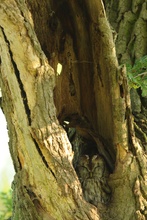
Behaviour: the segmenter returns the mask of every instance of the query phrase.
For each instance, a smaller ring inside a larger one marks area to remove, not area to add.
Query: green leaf
[[[130,64],[126,64],[127,72],[128,79],[130,88],[136,88],[134,89],[141,88],[142,92],[142,96],[144,97],[147,96],[147,55],[137,60],[136,61],[134,65],[132,67]]]

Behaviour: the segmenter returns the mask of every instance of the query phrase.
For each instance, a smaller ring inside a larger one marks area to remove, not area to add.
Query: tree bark
[[[115,32],[117,36],[116,41],[116,51],[119,62],[121,64],[125,63],[134,65],[135,61],[141,58],[147,54],[147,40],[146,24],[147,20],[146,13],[147,12],[146,7],[146,3],[143,1],[133,1],[132,3],[127,1],[120,1],[116,2],[112,0],[113,1],[105,1],[105,5],[109,21]],[[142,93],[141,89],[135,90],[135,92],[132,88],[131,94],[132,104],[132,108],[135,118],[135,125],[136,135],[142,140],[144,149],[146,152],[147,146],[146,142],[147,138],[147,134],[146,130],[147,122],[146,117],[147,119],[147,97],[142,97]],[[138,106],[137,109],[134,103]],[[144,79],[142,77],[142,82]],[[137,125],[139,128],[138,130]],[[143,118],[143,123],[142,121]]]
[[[147,42],[146,40],[147,36],[146,27],[147,15],[146,2],[140,0],[138,1],[129,2],[126,0],[122,2],[123,1],[118,1],[116,2],[112,0],[110,1],[104,0],[107,13],[107,15],[112,26],[116,32],[117,33],[118,33],[116,41],[116,49],[118,58],[121,64],[122,63],[131,63],[133,64],[135,60],[140,58],[147,54]]]
[[[8,124],[10,143],[10,148],[14,163],[16,173],[13,185],[14,193],[14,208],[13,219],[84,219],[99,219],[95,208],[89,205],[83,200],[79,182],[71,163],[72,157],[72,153],[71,146],[68,140],[65,132],[59,124],[56,118],[55,108],[53,102],[53,91],[55,80],[54,70],[49,66],[45,57],[41,50],[40,45],[36,37],[32,26],[32,22],[27,9],[25,5],[18,4],[14,1],[4,1],[1,5],[1,71],[1,84],[3,95],[3,105]]]
[[[5,0],[0,5],[0,45],[1,69],[0,86],[2,90],[2,103],[8,126],[10,141],[10,149],[16,173],[13,184],[13,219],[85,219],[114,219],[134,219],[146,219],[146,155],[135,138],[125,66],[119,67],[116,56],[112,30],[107,20],[102,1],[62,1],[32,1],[28,0],[26,5],[25,1]],[[111,199],[107,205],[100,204],[96,207],[84,200],[80,183],[72,164],[73,156],[72,148],[63,126],[66,120],[69,128],[74,127],[81,137],[92,140],[96,145],[98,152],[105,160],[111,173],[108,181],[111,188]],[[62,71],[60,75],[57,71],[57,63],[62,64]]]

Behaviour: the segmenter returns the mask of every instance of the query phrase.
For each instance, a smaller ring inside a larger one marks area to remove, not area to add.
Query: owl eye
[[[88,174],[89,176],[89,171],[88,167],[82,166],[79,167],[79,172],[78,172],[80,177],[84,177],[85,178]]]

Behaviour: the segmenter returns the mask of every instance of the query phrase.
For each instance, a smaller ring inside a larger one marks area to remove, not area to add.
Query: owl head
[[[93,155],[91,159],[91,163],[93,168],[96,167],[101,167],[99,168],[104,169],[105,163],[103,158],[99,155]]]
[[[89,163],[89,155],[84,155],[80,157],[79,161],[78,166],[85,166],[86,164],[86,167]]]

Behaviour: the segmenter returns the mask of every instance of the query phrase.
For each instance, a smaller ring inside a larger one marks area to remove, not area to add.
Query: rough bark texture
[[[143,0],[129,2],[127,1],[110,1],[104,0],[107,16],[115,34],[116,42],[115,40],[116,49],[116,53],[120,64],[128,63],[133,65],[136,60],[146,55],[147,51],[147,33],[146,29],[147,21],[147,14],[146,1],[141,1]],[[147,107],[146,103],[147,97],[142,97],[140,90],[131,89],[131,98],[132,110],[134,119],[135,135],[140,139],[141,149],[141,153],[136,152],[136,158],[139,165],[139,172],[141,172],[134,185],[134,191],[136,198],[136,202],[137,206],[135,219],[147,219],[146,209],[143,204],[146,204],[146,197],[144,193],[147,190],[144,188],[146,185],[146,174],[141,171],[143,167],[146,169],[146,160],[147,138]],[[138,190],[135,190],[137,186]],[[126,215],[129,216],[129,214]],[[133,219],[133,217],[130,218]]]
[[[113,28],[115,29],[116,33],[119,33],[116,40],[116,47],[117,55],[121,63],[126,63],[130,62],[132,63],[137,59],[147,54],[147,33],[146,29],[147,15],[146,1],[140,0],[129,2],[127,0],[123,1],[117,1],[117,2],[113,0],[110,1],[104,0],[108,18]]]
[[[146,219],[147,215],[146,204],[146,177],[146,155],[135,137],[125,66],[118,66],[112,29],[108,23],[102,2],[97,0],[89,1],[85,0],[81,1],[61,1],[44,0],[40,1],[32,0],[23,1],[15,0],[5,0],[0,3],[0,45],[1,68],[0,85],[2,89],[2,99],[4,112],[8,123],[10,142],[10,149],[16,173],[13,185],[14,193],[14,208],[13,219],[61,219],[68,220],[76,219],[127,220]],[[87,202],[83,199],[81,186],[72,164],[73,156],[72,148],[65,131],[74,128],[80,137],[92,142],[96,147],[98,152],[104,159],[109,168],[110,175],[108,182],[111,188],[111,199],[107,205],[100,204],[96,207]],[[112,26],[116,17],[111,16],[113,7],[120,9],[119,24],[125,12],[122,6],[113,2],[108,4],[105,0],[105,4]],[[123,53],[123,49],[119,49],[120,41],[125,38],[121,37],[116,40],[117,52],[120,62],[126,62],[125,55],[120,59],[119,55]],[[60,75],[57,71],[57,63],[62,64],[62,71]],[[65,121],[69,124],[65,126]]]
[[[1,5],[1,33],[0,37],[1,47],[1,85],[3,93],[3,105],[5,114],[7,119],[10,139],[10,147],[15,167],[16,173],[13,185],[14,193],[14,208],[13,219],[91,219],[99,219],[95,208],[88,204],[83,200],[79,182],[71,163],[72,157],[72,149],[65,132],[59,124],[56,118],[55,108],[53,102],[53,90],[55,82],[55,75],[53,69],[49,66],[45,57],[42,52],[38,41],[32,28],[32,23],[30,15],[25,5],[18,4],[14,1],[4,1]]]
[[[116,47],[116,51],[118,59],[120,64],[124,64],[125,63],[133,65],[135,61],[141,58],[147,54],[147,33],[146,29],[147,21],[147,14],[146,1],[134,1],[130,2],[126,1],[110,1],[104,0],[108,19],[115,33],[116,37],[116,42],[115,40]],[[136,90],[131,88],[131,93],[132,109],[134,117],[135,125],[135,129],[136,135],[143,143],[142,147],[146,152],[147,148],[147,97],[142,97],[142,93],[140,89]]]

